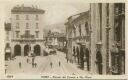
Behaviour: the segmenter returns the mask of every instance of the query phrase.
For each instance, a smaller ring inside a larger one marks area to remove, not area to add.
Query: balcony
[[[27,43],[32,43],[39,42],[43,42],[45,40],[41,39],[36,39],[34,35],[21,35],[20,38],[16,39],[12,39],[13,43],[14,42]]]
[[[21,35],[21,38],[24,39],[34,39],[36,37],[33,35],[29,34],[28,34]]]

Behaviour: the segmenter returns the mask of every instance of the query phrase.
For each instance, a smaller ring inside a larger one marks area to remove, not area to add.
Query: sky
[[[58,29],[62,29],[60,28],[65,26],[63,25],[66,21],[69,16],[79,13],[84,12],[88,10],[89,10],[90,5],[83,0],[5,0],[1,2],[0,1],[0,5],[1,3],[3,7],[4,5],[4,10],[6,17],[5,15],[5,20],[8,21],[9,21],[10,16],[11,18],[10,11],[13,7],[17,5],[21,5],[24,4],[24,6],[33,6],[31,5],[36,6],[36,4],[38,8],[45,10],[44,18],[45,22],[45,26],[48,28],[50,28],[54,27],[53,29],[57,30],[56,29],[56,28]],[[56,24],[58,26],[55,26]],[[54,26],[52,26],[53,24]]]

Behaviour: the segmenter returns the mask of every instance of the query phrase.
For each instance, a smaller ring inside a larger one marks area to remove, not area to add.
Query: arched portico
[[[29,45],[25,45],[24,48],[24,56],[27,56],[30,48],[29,49]]]
[[[35,45],[34,48],[34,53],[38,56],[40,56],[41,50],[41,49],[40,45]]]
[[[15,45],[14,48],[14,56],[21,56],[21,46],[19,45]]]

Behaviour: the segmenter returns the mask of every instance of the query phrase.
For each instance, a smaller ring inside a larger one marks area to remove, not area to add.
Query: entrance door
[[[38,57],[40,54],[40,45],[35,45],[34,48],[34,52]]]
[[[29,49],[29,45],[25,45],[24,48],[24,56],[28,56]]]
[[[21,56],[21,46],[19,45],[15,45],[14,50],[14,56]]]

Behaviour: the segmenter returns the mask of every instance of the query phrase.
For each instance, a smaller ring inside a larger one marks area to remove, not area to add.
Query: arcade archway
[[[35,45],[34,48],[34,53],[38,56],[39,56],[41,51],[40,46],[41,45]]]
[[[15,45],[14,50],[14,56],[21,56],[21,46],[19,45]]]
[[[24,56],[27,56],[29,51],[29,45],[25,45],[24,48]]]

